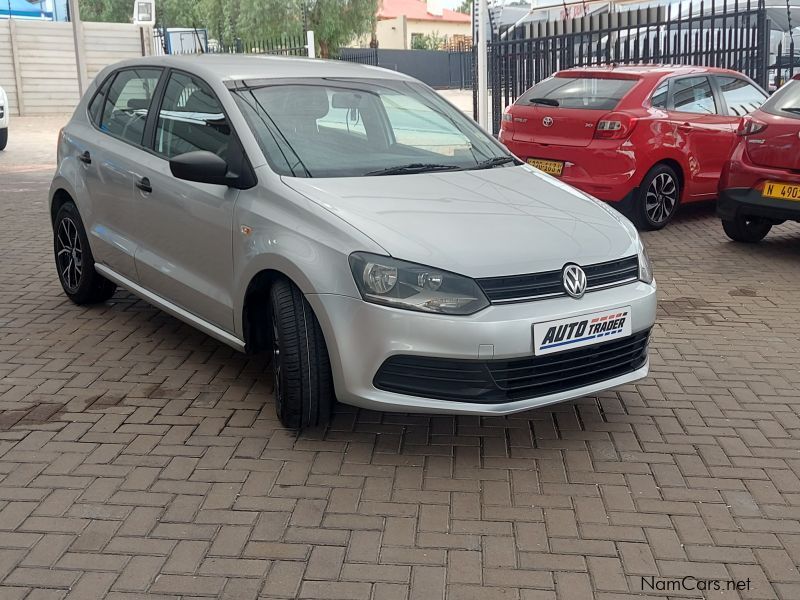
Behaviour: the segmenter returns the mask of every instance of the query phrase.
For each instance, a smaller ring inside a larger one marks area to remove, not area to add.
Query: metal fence
[[[770,26],[764,0],[731,1],[725,0],[702,1],[650,7],[623,12],[613,12],[560,21],[534,22],[503,29],[488,42],[489,81],[494,131],[498,130],[503,108],[512,102],[528,88],[562,69],[585,66],[636,63],[683,64],[731,68],[745,73],[766,88],[771,59],[769,48]],[[475,105],[474,111],[477,119],[477,95],[474,95]]]
[[[228,43],[223,43],[217,40],[209,39],[205,29],[155,29],[154,34],[154,48],[155,54],[242,54],[265,55],[308,56],[308,49],[305,34],[287,35],[275,38],[258,40],[245,40],[237,38]]]
[[[455,88],[464,89],[472,87],[474,70],[473,51],[419,50],[362,48],[340,48],[336,58],[346,61],[378,66],[410,75],[436,88]]]

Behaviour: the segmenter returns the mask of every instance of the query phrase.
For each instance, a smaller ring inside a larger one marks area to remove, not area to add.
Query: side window
[[[231,129],[219,102],[207,84],[191,76],[181,73],[172,73],[166,88],[156,127],[155,151],[169,159],[177,155],[192,151],[209,151],[227,160],[231,136]]]
[[[149,69],[144,68],[121,70],[116,76],[108,89],[99,126],[101,130],[134,144],[141,145],[145,124],[153,95],[161,73],[161,69]]]
[[[660,84],[654,92],[651,98],[651,107],[666,110],[667,106],[668,94],[668,90],[669,86],[668,81]]]
[[[709,79],[705,76],[701,77],[691,77],[674,80],[673,85],[673,96],[674,110],[680,112],[703,114],[718,114],[718,111],[710,83]]]
[[[766,99],[765,95],[755,87],[741,78],[729,76],[718,76],[717,80],[731,116],[743,116],[752,112],[758,108]]]
[[[108,76],[102,83],[99,89],[91,100],[88,107],[88,112],[90,119],[96,126],[100,127],[100,119],[107,92],[113,78],[112,76]]]

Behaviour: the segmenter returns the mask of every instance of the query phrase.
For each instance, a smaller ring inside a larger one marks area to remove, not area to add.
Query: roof
[[[233,81],[253,79],[265,79],[315,77],[338,77],[400,79],[413,80],[413,78],[398,72],[378,67],[345,61],[314,59],[269,55],[196,54],[184,55],[153,56],[127,60],[111,65],[111,68],[140,65],[158,65],[186,70],[210,80]]]
[[[573,74],[582,73],[607,77],[618,74],[624,77],[660,76],[672,74],[715,73],[731,73],[735,72],[720,68],[686,65],[641,64],[627,64],[623,65],[616,65],[577,67],[560,71],[555,75],[560,76],[569,76]]]
[[[440,22],[471,23],[471,15],[455,11],[448,9],[444,9],[441,16],[428,13],[427,8],[427,2],[424,0],[383,0],[382,5],[378,12],[377,19],[392,19],[404,15],[409,20]]]

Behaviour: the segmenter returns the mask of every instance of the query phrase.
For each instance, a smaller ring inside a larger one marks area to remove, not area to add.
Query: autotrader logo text
[[[641,590],[666,592],[683,591],[749,591],[751,588],[751,579],[741,580],[699,579],[690,575],[682,578],[660,578],[653,576],[641,577]]]

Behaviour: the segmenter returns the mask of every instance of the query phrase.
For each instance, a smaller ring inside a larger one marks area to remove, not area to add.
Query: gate
[[[559,21],[533,22],[502,29],[488,42],[489,83],[494,131],[498,131],[503,108],[512,102],[527,89],[559,70],[583,66],[641,63],[693,65],[730,68],[745,73],[766,89],[768,84],[770,26],[764,0],[713,0],[709,2],[701,1],[641,8],[623,12],[612,12]],[[477,93],[473,115],[477,118]]]

